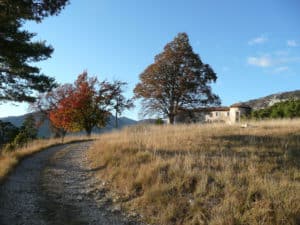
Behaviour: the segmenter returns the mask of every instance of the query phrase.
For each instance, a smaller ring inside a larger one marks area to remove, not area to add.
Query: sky
[[[125,0],[92,0],[86,1],[70,0],[70,4],[58,16],[45,19],[42,23],[25,23],[24,28],[37,33],[36,40],[46,40],[46,44],[51,44],[55,50],[50,59],[36,64],[44,73],[53,77],[60,83],[73,83],[82,71],[87,70],[90,76],[96,76],[101,80],[105,79],[112,80],[118,79],[127,82],[126,96],[131,98],[134,87],[139,81],[139,76],[147,66],[153,63],[155,55],[159,54],[167,43],[173,40],[179,32],[185,32],[189,35],[190,43],[203,62],[211,65],[218,77],[217,82],[212,85],[214,93],[219,95],[224,106],[238,102],[252,99],[275,93],[300,89],[300,0],[229,0],[225,1],[217,0]],[[19,115],[29,112],[27,104],[1,103],[0,108],[0,117]],[[134,110],[127,111],[122,115],[134,119],[140,119],[139,113],[140,109],[139,102]]]

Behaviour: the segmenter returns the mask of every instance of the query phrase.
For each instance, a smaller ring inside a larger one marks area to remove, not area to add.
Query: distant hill
[[[278,93],[255,99],[243,102],[253,108],[254,110],[268,107],[278,102],[285,101],[291,99],[291,98],[300,99],[300,90],[296,90],[294,91]],[[119,117],[119,129],[124,128],[122,127],[138,124],[144,124],[151,123],[149,124],[155,123],[156,119],[146,119],[138,121],[125,117]],[[10,122],[19,128],[21,126],[24,120],[29,114],[19,116],[13,116],[2,118],[0,120],[6,122]],[[38,135],[40,137],[51,137],[51,132],[49,128],[49,121],[45,120],[39,128]],[[114,129],[114,118],[112,115],[106,127],[100,129],[96,127],[93,131],[93,133],[101,133],[110,131]],[[42,115],[38,113],[33,113],[37,121]]]
[[[270,95],[256,99],[248,100],[250,101],[242,102],[253,108],[254,110],[261,109],[271,106],[276,103],[279,102],[285,101],[291,99],[291,98],[300,99],[300,90],[296,90],[294,91],[278,93]]]
[[[0,118],[0,120],[4,121],[5,122],[10,122],[14,125],[18,127],[20,127],[25,119],[31,113],[19,116],[13,116],[2,118]],[[45,120],[39,128],[38,132],[38,136],[41,137],[49,137],[51,136],[51,132],[49,126],[49,120]],[[99,129],[100,128],[95,128],[92,133],[100,133],[109,131],[113,129],[114,129],[114,122],[115,120],[113,116],[111,116],[109,121],[106,127]],[[122,127],[133,125],[138,123],[139,122],[126,117],[120,117],[119,120],[119,129],[124,128]],[[41,114],[37,113],[33,114],[37,121],[39,121]]]
[[[155,124],[157,120],[158,119],[153,119],[149,118],[151,119],[143,119],[138,121],[139,124]]]

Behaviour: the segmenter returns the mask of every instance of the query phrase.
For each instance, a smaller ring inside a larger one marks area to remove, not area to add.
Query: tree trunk
[[[174,122],[175,116],[173,114],[169,114],[168,118],[169,116],[169,122],[170,124],[174,124]]]
[[[92,128],[86,128],[86,132],[88,138],[89,137],[91,136]]]
[[[116,110],[115,115],[115,128],[118,128],[118,112]]]

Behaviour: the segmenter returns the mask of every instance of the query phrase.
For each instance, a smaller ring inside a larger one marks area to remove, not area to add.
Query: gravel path
[[[91,142],[84,142],[80,143],[72,144],[50,148],[24,160],[0,187],[0,225],[99,225],[124,225],[139,224],[130,220],[123,215],[118,207],[113,205],[105,196],[105,191],[100,188],[101,184],[97,183],[93,178],[94,171],[89,169],[87,164],[86,151]]]

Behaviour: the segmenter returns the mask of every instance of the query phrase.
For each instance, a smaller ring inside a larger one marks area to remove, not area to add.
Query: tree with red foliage
[[[63,139],[66,134],[67,130],[60,126],[56,127],[50,118],[50,112],[56,110],[58,106],[58,103],[69,96],[73,91],[73,86],[70,84],[65,84],[56,88],[49,92],[40,94],[37,98],[35,102],[30,105],[32,111],[36,111],[40,113],[38,124],[38,127],[42,125],[46,119],[50,119],[50,127],[51,131],[54,135],[55,139],[61,137],[63,141]]]
[[[82,72],[84,73],[80,74],[72,87],[67,92],[67,96],[59,101],[58,102],[55,108],[51,110],[49,114],[51,122],[57,127],[61,127],[68,131],[76,131],[85,130],[89,137],[93,128],[97,126],[101,127],[105,126],[109,116],[110,115],[108,110],[111,100],[110,101],[111,91],[111,84],[106,81],[99,82],[96,77],[90,77],[89,79],[87,72]]]

